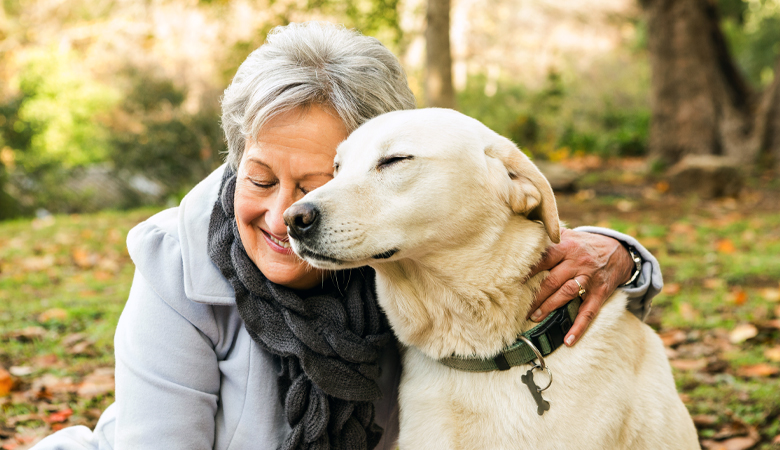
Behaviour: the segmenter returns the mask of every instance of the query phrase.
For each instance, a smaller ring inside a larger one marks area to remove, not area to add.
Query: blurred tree
[[[425,85],[426,105],[430,107],[436,107],[455,108],[455,97],[452,79],[452,61],[450,45],[450,0],[428,0],[426,17],[427,23],[425,34],[426,42],[426,81]]]
[[[652,74],[651,98],[652,116],[649,147],[651,156],[667,164],[673,164],[689,154],[712,154],[732,157],[744,164],[753,164],[760,161],[773,161],[780,164],[780,60],[776,62],[774,80],[761,92],[755,92],[732,57],[722,30],[718,5],[712,0],[640,0],[648,16],[648,43]],[[745,10],[737,0],[722,0],[725,13],[743,21]]]

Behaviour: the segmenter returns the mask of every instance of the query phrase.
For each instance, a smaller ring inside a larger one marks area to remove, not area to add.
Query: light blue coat
[[[39,442],[33,450],[136,449],[276,449],[288,431],[277,389],[275,362],[249,336],[237,311],[233,289],[209,258],[207,252],[207,229],[222,177],[223,166],[197,185],[182,201],[180,206],[163,211],[135,227],[127,236],[128,249],[136,270],[128,301],[120,318],[115,337],[116,375],[116,402],[106,409],[93,432],[83,426],[66,428]],[[377,449],[394,449],[398,431],[397,389],[400,376],[400,365],[396,348],[390,348],[383,356],[380,384],[384,397],[375,403],[376,422],[386,430]],[[662,287],[660,269],[656,260],[632,238],[606,229],[589,227],[582,230],[610,235],[636,247],[646,261],[636,287],[628,289],[631,310],[641,317],[646,316],[651,299]]]

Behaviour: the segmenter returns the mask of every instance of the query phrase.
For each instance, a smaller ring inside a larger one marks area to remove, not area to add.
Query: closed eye
[[[377,165],[377,169],[380,170],[392,165],[400,162],[406,160],[410,160],[414,158],[413,156],[409,155],[392,155],[390,156],[384,157],[380,159]]]

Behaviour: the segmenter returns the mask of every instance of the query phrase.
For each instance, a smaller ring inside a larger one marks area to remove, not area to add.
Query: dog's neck
[[[550,242],[541,224],[518,217],[513,218],[497,239],[486,240],[484,236],[478,236],[466,244],[432,253],[416,260],[407,259],[375,265],[379,300],[401,342],[406,345],[416,347],[432,358],[438,359],[452,355],[490,357],[516,340],[518,334],[532,327],[533,323],[526,320],[535,294],[544,275],[540,274],[528,280],[524,279]]]

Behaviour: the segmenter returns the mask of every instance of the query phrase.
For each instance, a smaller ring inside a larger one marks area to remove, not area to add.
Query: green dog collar
[[[562,307],[556,310],[536,326],[521,335],[527,339],[538,349],[543,356],[547,356],[561,346],[564,342],[564,338],[571,327],[582,303],[581,297],[577,297]],[[533,350],[519,337],[513,344],[503,350],[495,357],[486,359],[475,357],[466,357],[454,356],[441,359],[439,362],[453,369],[471,372],[486,372],[498,370],[508,370],[512,367],[529,364],[537,358]]]

